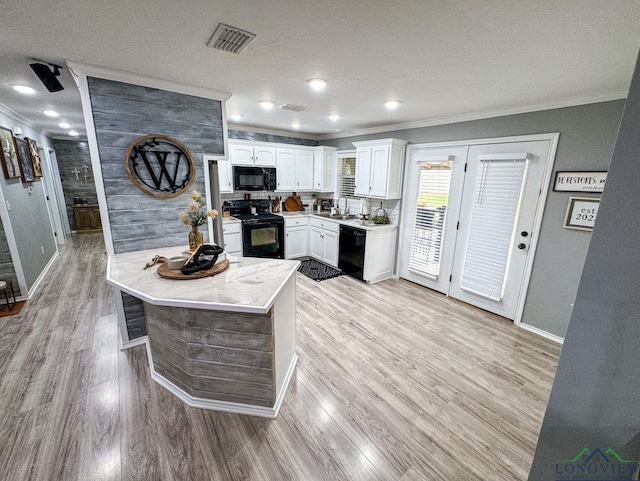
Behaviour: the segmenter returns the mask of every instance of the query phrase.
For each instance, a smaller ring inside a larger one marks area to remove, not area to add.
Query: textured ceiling
[[[160,0],[153,2],[109,1],[100,2],[27,0],[2,6],[3,32],[0,47],[0,102],[55,135],[66,133],[40,112],[46,108],[55,108],[76,128],[81,120],[79,97],[67,69],[63,75],[64,93],[48,93],[29,69],[28,60],[35,58],[53,62],[76,61],[231,92],[226,112],[243,114],[240,124],[287,131],[294,120],[302,124],[300,132],[316,135],[475,114],[575,104],[626,96],[640,42],[640,0],[521,1],[509,0],[408,0],[401,2],[370,0],[332,0],[190,1]],[[256,39],[240,56],[211,49],[205,45],[220,21],[258,34]],[[308,111],[299,114],[278,110],[263,112],[256,102],[263,99],[309,107]],[[39,89],[36,96],[27,98],[13,92],[9,84],[26,83]],[[329,85],[323,93],[310,90],[305,81],[314,77],[327,78]],[[387,112],[382,103],[391,97],[403,101],[397,111]],[[335,123],[326,117],[335,112],[343,117]]]

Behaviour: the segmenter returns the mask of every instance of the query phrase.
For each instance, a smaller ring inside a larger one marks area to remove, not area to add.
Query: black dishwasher
[[[340,226],[339,247],[339,258],[338,267],[345,273],[353,276],[363,281],[366,235],[365,230],[341,224]]]

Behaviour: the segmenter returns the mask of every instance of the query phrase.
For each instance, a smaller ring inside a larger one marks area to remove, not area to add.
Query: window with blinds
[[[338,198],[342,196],[354,196],[355,190],[355,183],[356,161],[355,155],[352,157],[338,157],[338,173],[337,178],[338,194]]]
[[[513,239],[525,177],[527,159],[505,160],[487,160],[479,160],[470,224],[469,234],[461,281],[461,288],[469,292],[486,297],[495,301],[500,301],[504,294],[505,281],[513,244]]]
[[[426,161],[420,163],[420,170],[418,182],[418,190],[408,267],[412,271],[434,277],[439,276],[440,266],[440,259],[446,216],[446,209],[448,204],[452,170],[452,161]]]

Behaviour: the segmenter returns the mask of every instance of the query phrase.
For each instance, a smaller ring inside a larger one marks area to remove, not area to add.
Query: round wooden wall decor
[[[194,180],[196,171],[195,163],[187,147],[176,139],[165,135],[157,134],[151,134],[138,138],[128,146],[125,158],[125,167],[128,175],[135,185],[148,195],[161,198],[169,198],[177,196],[189,188]]]

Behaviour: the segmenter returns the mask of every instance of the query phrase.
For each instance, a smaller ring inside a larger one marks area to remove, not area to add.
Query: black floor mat
[[[311,279],[319,282],[328,279],[343,275],[341,271],[313,259],[310,259],[301,261],[298,271]]]

